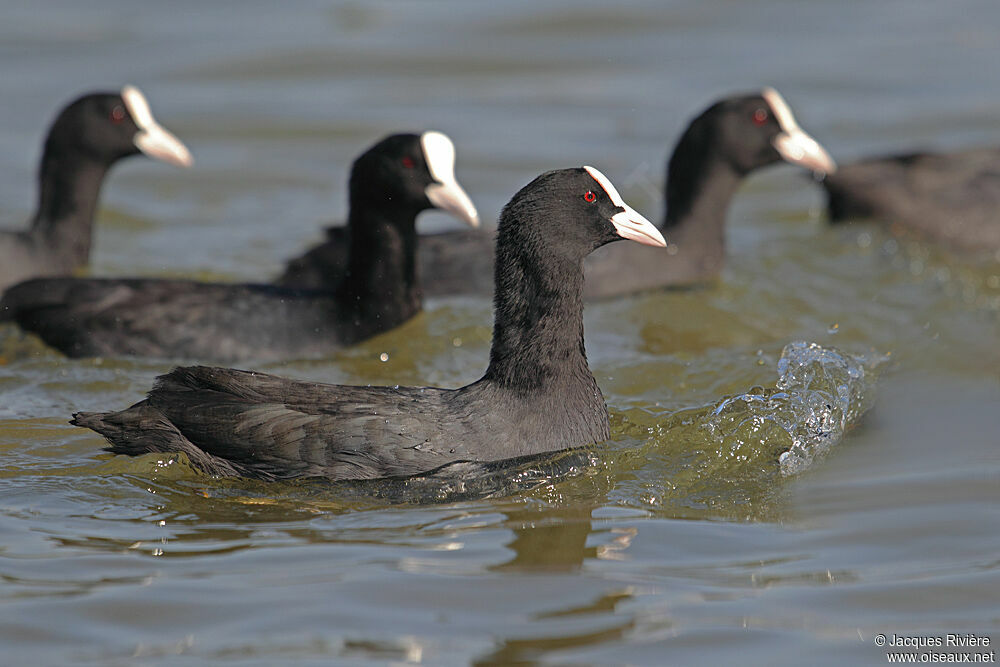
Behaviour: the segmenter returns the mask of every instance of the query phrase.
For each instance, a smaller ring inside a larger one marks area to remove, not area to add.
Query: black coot
[[[576,447],[609,438],[608,416],[603,397],[586,362],[583,334],[583,260],[593,249],[623,237],[654,246],[666,245],[657,228],[625,204],[606,177],[591,167],[546,172],[519,191],[500,215],[496,253],[495,323],[489,365],[482,379],[461,389],[365,387],[341,386],[296,381],[258,373],[210,367],[181,367],[159,378],[146,399],[119,413],[77,413],[72,423],[98,431],[111,442],[110,452],[134,455],[152,452],[184,452],[204,473],[272,479],[316,477],[345,480],[419,474],[461,461],[487,462]]]
[[[1000,260],[1000,148],[986,148],[949,153],[916,153],[869,159],[842,167],[825,179],[830,217],[833,222],[862,218],[875,218],[890,224],[892,229],[948,246],[962,253],[985,256]]]
[[[0,312],[71,357],[128,355],[225,361],[318,357],[401,324],[419,311],[423,300],[415,268],[415,218],[421,211],[436,207],[450,212],[472,225],[479,224],[476,209],[453,175],[454,148],[449,138],[437,131],[421,134],[397,134],[380,141],[356,160],[351,171],[349,225],[352,231],[347,275],[335,291],[288,289],[270,285],[200,283],[186,280],[37,278],[9,289],[0,302]]]
[[[714,279],[723,265],[725,247],[724,228],[729,203],[743,180],[751,171],[783,160],[817,172],[829,172],[837,167],[824,149],[799,127],[788,105],[776,90],[768,88],[758,94],[735,96],[718,101],[693,120],[679,140],[668,165],[665,197],[667,208],[660,229],[670,236],[672,258],[660,252],[631,244],[620,244],[598,251],[585,262],[585,298],[605,298],[663,286],[692,284]],[[493,287],[491,266],[493,230],[480,229],[422,236],[417,258],[425,295],[490,294]],[[291,262],[278,281],[281,285],[319,288],[336,286],[342,278],[346,265],[343,249],[348,233],[340,227],[328,229],[328,240]]]
[[[0,290],[28,278],[38,276],[67,275],[88,262],[94,217],[103,181],[108,170],[119,159],[140,153],[179,166],[191,166],[192,159],[188,149],[173,135],[157,123],[143,94],[134,86],[125,86],[120,93],[93,93],[82,96],[65,107],[52,124],[45,142],[38,175],[39,185],[37,209],[28,229],[21,231],[0,231]]]

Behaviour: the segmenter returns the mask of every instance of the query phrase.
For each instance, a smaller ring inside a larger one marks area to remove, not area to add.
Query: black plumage
[[[38,175],[39,188],[36,211],[27,230],[0,231],[0,290],[23,280],[37,276],[68,275],[89,261],[93,222],[103,182],[108,171],[118,160],[139,153],[180,166],[189,166],[192,161],[188,148],[155,121],[141,92],[133,86],[127,86],[119,93],[91,93],[78,98],[62,109],[51,126],[44,144]]]
[[[725,220],[730,201],[745,177],[755,170],[783,160],[817,172],[833,171],[835,165],[825,150],[799,127],[788,105],[774,89],[766,89],[760,93],[728,97],[713,104],[692,121],[679,140],[668,163],[666,181],[666,214],[658,228],[670,236],[672,256],[631,244],[620,244],[597,251],[585,264],[585,297],[604,298],[665,286],[694,284],[714,279],[722,268],[725,251]],[[489,294],[493,288],[491,260],[494,240],[493,230],[477,229],[422,236],[418,256],[418,267],[426,295]],[[286,286],[333,288],[341,281],[346,265],[345,248],[351,232],[341,226],[327,229],[327,239],[304,255],[291,261],[277,283]]]
[[[263,284],[203,283],[189,280],[52,278],[31,280],[9,289],[0,302],[0,313],[72,357],[126,355],[223,361],[321,357],[401,324],[421,310],[422,294],[415,267],[415,218],[421,211],[434,207],[450,211],[471,224],[479,224],[475,208],[453,176],[454,149],[448,137],[436,132],[391,135],[373,146],[356,160],[351,171],[349,226],[353,233],[346,252],[348,269],[335,291],[286,288]]]
[[[893,230],[941,244],[963,253],[1000,259],[1000,148],[984,148],[947,153],[922,152],[874,158],[843,166],[824,180],[830,217],[833,222],[873,217],[889,224]]]
[[[246,371],[205,367],[179,368],[159,378],[146,399],[119,413],[77,413],[72,423],[98,431],[111,442],[111,452],[132,455],[154,452],[184,452],[200,470],[216,475],[276,479],[315,477],[342,480],[414,475],[461,462],[489,462],[566,449],[606,439],[610,430],[604,399],[587,364],[583,338],[582,259],[599,246],[624,237],[651,245],[666,245],[654,226],[626,205],[604,176],[590,167],[549,172],[535,179],[512,198],[500,216],[496,257],[495,324],[489,365],[481,380],[460,389],[341,386],[297,381]]]

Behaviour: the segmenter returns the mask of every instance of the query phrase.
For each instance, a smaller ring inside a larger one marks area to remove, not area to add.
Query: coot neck
[[[587,394],[601,396],[587,364],[583,328],[583,258],[572,254],[562,255],[534,239],[520,238],[529,225],[507,224],[501,221],[497,240],[495,270],[494,327],[489,367],[483,379],[519,393],[541,393],[554,387],[566,392],[567,385],[580,384]]]
[[[724,229],[728,210],[732,199],[739,187],[744,175],[740,173],[723,157],[714,153],[699,137],[690,137],[686,134],[679,143],[669,163],[665,193],[666,212],[661,228],[671,243],[676,244],[681,251],[696,250],[700,253],[724,252]]]
[[[416,273],[416,238],[415,221],[418,211],[413,206],[384,199],[377,201],[352,194],[348,224],[350,231],[348,270],[339,297],[355,314],[355,321],[363,327],[368,322],[381,330],[412,317],[420,309],[421,292]]]
[[[93,223],[104,178],[110,166],[109,162],[70,152],[57,150],[46,146],[39,172],[39,195],[37,211],[31,227],[31,234],[35,239],[61,256],[74,267],[85,264],[89,257]]]

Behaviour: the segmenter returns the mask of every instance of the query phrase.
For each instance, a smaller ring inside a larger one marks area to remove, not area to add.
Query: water
[[[828,229],[816,188],[791,168],[754,175],[730,211],[728,268],[712,289],[656,293],[587,308],[588,357],[612,411],[613,440],[570,457],[523,464],[465,489],[428,479],[411,488],[339,489],[313,484],[268,485],[205,479],[174,457],[111,458],[99,437],[65,423],[71,411],[122,407],[138,399],[170,361],[66,360],[8,329],[0,331],[0,635],[5,663],[164,664],[230,661],[241,664],[883,664],[875,634],[984,633],[999,642],[1000,501],[1000,266],[974,265],[870,227]],[[710,2],[507,2],[485,6],[442,2],[270,3],[1,3],[0,222],[14,226],[30,215],[41,133],[58,106],[82,91],[132,82],[142,87],[159,119],[192,147],[197,168],[185,171],[138,160],[116,167],[105,187],[91,271],[97,275],[193,275],[228,280],[265,279],[343,213],[349,157],[391,130],[441,129],[458,145],[458,176],[488,221],[515,190],[543,169],[594,163],[647,217],[659,217],[663,161],[686,120],[719,95],[773,84],[788,98],[803,125],[841,161],[894,149],[995,144],[1000,133],[996,3]],[[459,385],[481,375],[489,345],[490,305],[474,299],[435,300],[412,323],[321,363],[259,364],[266,371],[323,381]],[[420,227],[430,230],[455,223],[428,213]],[[409,492],[435,497],[435,503],[403,502]]]

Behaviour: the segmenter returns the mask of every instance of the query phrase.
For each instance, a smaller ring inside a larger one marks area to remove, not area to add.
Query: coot
[[[125,86],[120,93],[91,93],[78,98],[63,109],[52,124],[45,142],[38,175],[39,185],[37,209],[28,229],[21,231],[0,231],[0,290],[33,276],[68,275],[89,260],[93,221],[103,180],[110,167],[120,159],[140,153],[173,164],[186,167],[192,164],[190,152],[176,137],[157,123],[143,94],[135,86]]]
[[[751,171],[783,160],[817,172],[830,173],[837,167],[824,149],[799,127],[787,103],[777,91],[768,87],[758,94],[734,96],[719,100],[694,119],[679,140],[668,164],[666,190],[666,215],[659,228],[670,235],[672,258],[658,251],[631,244],[619,244],[598,251],[585,262],[585,298],[605,298],[658,287],[699,283],[715,278],[723,265],[725,220],[730,201],[743,180]],[[493,242],[493,230],[480,229],[422,236],[417,263],[426,295],[472,294],[490,294],[493,287],[491,262]],[[337,286],[345,272],[347,258],[343,251],[349,231],[341,227],[328,228],[326,241],[290,263],[277,284],[313,288]]]
[[[436,206],[475,226],[479,222],[474,205],[453,176],[454,148],[449,138],[438,132],[419,134],[396,134],[383,139],[356,160],[351,171],[349,225],[352,231],[347,275],[335,291],[281,288],[271,285],[204,283],[186,280],[49,278],[31,280],[9,289],[0,302],[0,314],[16,321],[23,328],[40,336],[45,342],[72,357],[121,355],[230,361],[319,357],[401,324],[419,311],[423,299],[415,268],[415,219],[419,212]]]
[[[460,389],[339,386],[290,380],[259,373],[201,366],[180,368],[158,378],[146,399],[119,413],[77,413],[71,423],[93,429],[109,439],[111,452],[133,455],[155,452],[184,452],[196,467],[212,475],[276,479],[315,477],[344,480],[413,475],[463,461],[488,462],[571,448],[609,438],[609,423],[605,402],[586,361],[583,334],[583,258],[596,248],[622,237],[655,246],[666,245],[658,229],[624,203],[609,180],[594,168],[586,167],[544,173],[518,192],[500,214],[496,252],[494,334],[488,369],[480,380]]]
[[[964,254],[981,255],[1000,260],[1000,148],[986,148],[947,153],[921,152],[870,159],[845,166],[827,177],[823,182],[828,195],[828,207],[831,221],[836,222],[861,218],[876,218],[889,224],[892,229],[945,245]]]

